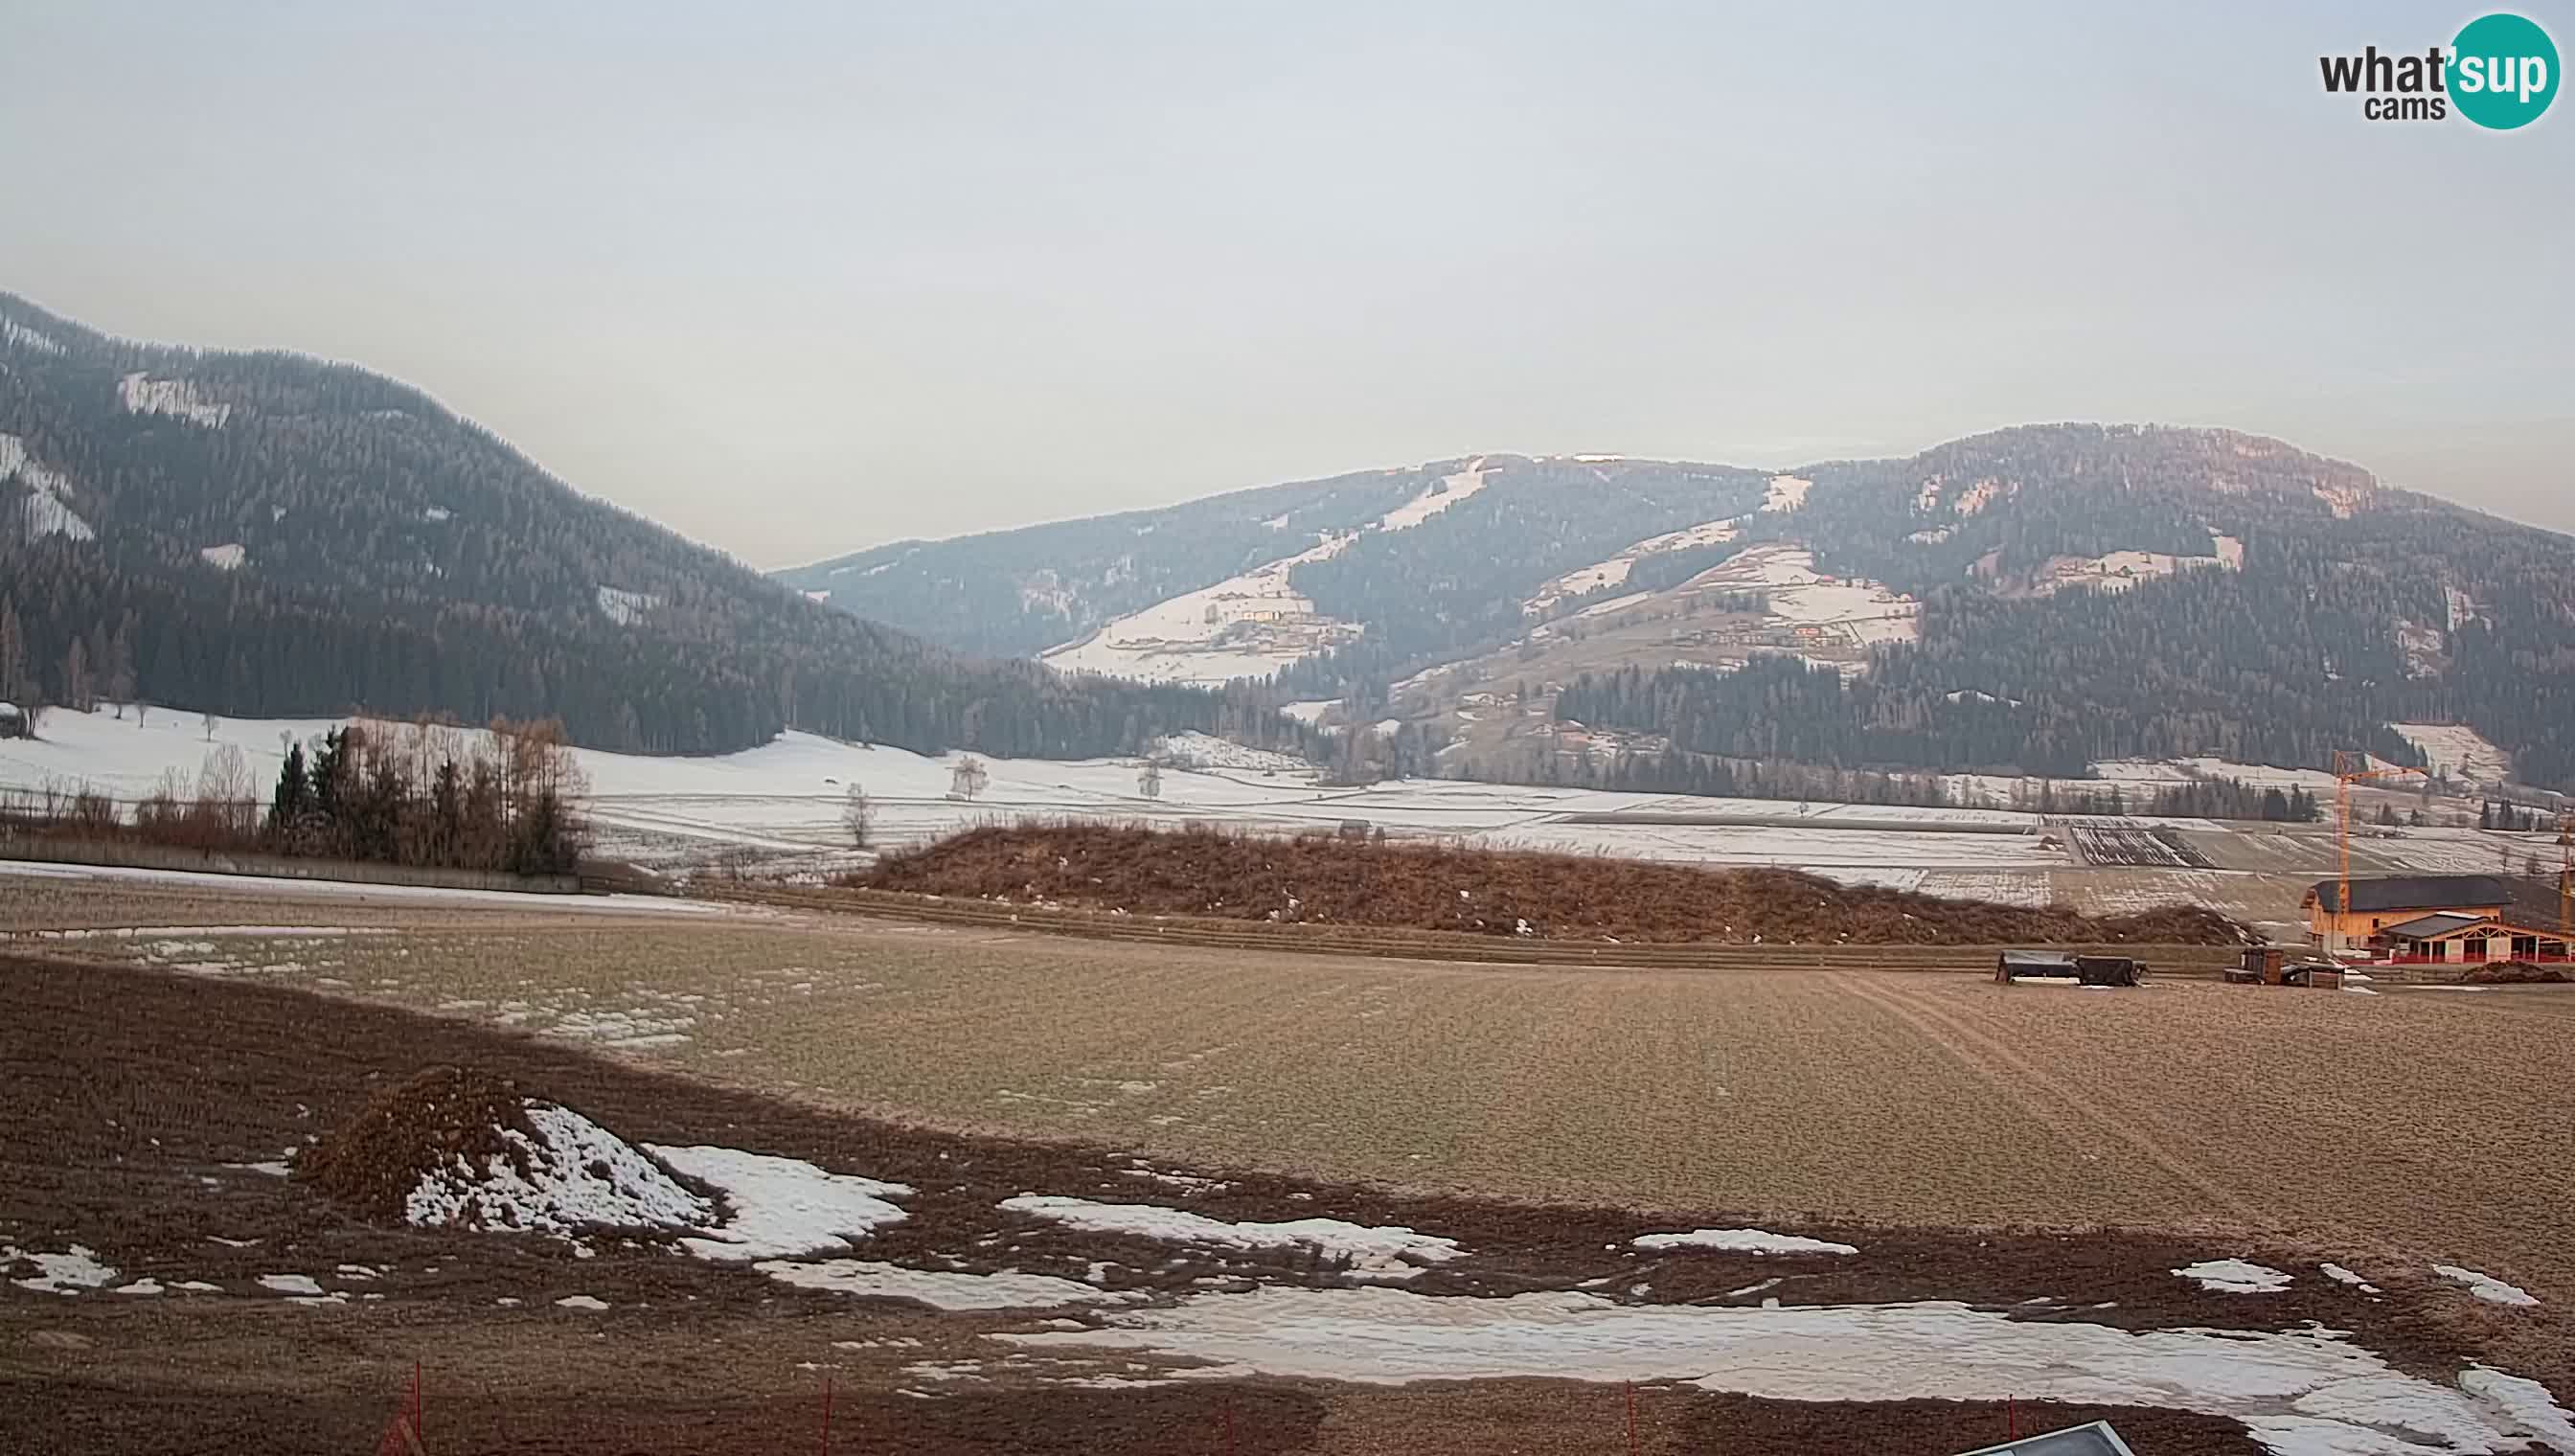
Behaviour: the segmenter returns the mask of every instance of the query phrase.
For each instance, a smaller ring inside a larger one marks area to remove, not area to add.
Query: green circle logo
[[[2474,20],[2459,32],[2453,44],[2447,88],[2459,112],[2473,123],[2489,129],[2508,130],[2526,126],[2547,110],[2559,84],[2559,55],[2551,39],[2537,23],[2517,14],[2495,13]]]

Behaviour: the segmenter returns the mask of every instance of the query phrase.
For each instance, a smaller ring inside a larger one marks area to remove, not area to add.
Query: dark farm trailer
[[[2144,963],[2128,956],[2104,955],[2078,955],[2036,950],[2005,950],[1998,955],[1995,980],[2006,983],[2023,977],[2053,980],[2072,980],[2084,985],[2133,986],[2140,983],[2148,971]]]
[[[1998,955],[1995,979],[1999,982],[2007,982],[2022,977],[2079,979],[2078,967],[2074,956],[2065,953],[2027,950],[2005,950]]]

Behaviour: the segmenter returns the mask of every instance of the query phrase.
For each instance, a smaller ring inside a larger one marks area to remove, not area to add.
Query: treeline
[[[2478,825],[2481,829],[2526,832],[2537,832],[2559,827],[2559,815],[2506,802],[2487,800],[2481,803]]]
[[[0,819],[32,832],[121,839],[211,851],[244,851],[528,874],[563,874],[578,869],[589,831],[579,805],[589,786],[557,724],[496,722],[480,734],[445,725],[361,721],[290,747],[264,802],[242,749],[229,743],[209,751],[194,781],[175,767],[126,814],[124,806],[86,786],[18,790],[0,801]]]
[[[2096,780],[2039,777],[2016,780],[1997,805],[1989,793],[1954,791],[1945,775],[1831,767],[1797,762],[1730,758],[1666,748],[1658,752],[1571,753],[1541,749],[1479,760],[1464,775],[1485,781],[1559,783],[1634,792],[1879,805],[2001,807],[2040,814],[2123,815],[2313,821],[2323,814],[2318,798],[2302,788],[2257,787],[2234,778],[2214,777],[2130,792],[2128,786]]]
[[[264,827],[269,847],[293,854],[535,874],[569,873],[578,867],[587,829],[574,804],[589,788],[557,725],[499,722],[483,736],[430,725],[354,724],[325,732],[308,760],[302,745],[290,746],[273,791]]]

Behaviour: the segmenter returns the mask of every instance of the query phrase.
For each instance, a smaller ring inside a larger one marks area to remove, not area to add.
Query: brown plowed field
[[[1230,1409],[1240,1452],[1623,1450],[1623,1391],[1570,1382],[1504,1381],[1382,1389],[1253,1379],[1103,1391],[1003,1381],[906,1398],[919,1363],[989,1358],[982,1333],[1025,1318],[952,1314],[804,1291],[638,1247],[575,1261],[556,1247],[366,1224],[307,1186],[242,1167],[339,1124],[377,1087],[438,1061],[472,1066],[593,1114],[632,1138],[756,1147],[914,1183],[919,1219],[882,1232],[881,1257],[1076,1276],[1102,1260],[1134,1291],[1337,1277],[1282,1256],[1201,1253],[995,1216],[1016,1191],[1137,1196],[1132,1156],[1229,1185],[1150,1192],[1216,1218],[1338,1217],[1457,1236],[1477,1257],[1423,1273],[1421,1293],[1498,1295],[1637,1278],[1625,1241],[1642,1229],[1762,1223],[1863,1245],[1847,1264],[1715,1256],[1653,1266],[1637,1299],[1722,1302],[1778,1275],[1792,1304],[1948,1297],[1999,1309],[2037,1298],[2110,1304],[2083,1317],[2146,1327],[2326,1324],[2431,1374],[2471,1357],[2575,1389],[2575,1265],[2556,1224],[2575,1199],[2575,986],[2352,995],[2159,980],[2136,992],[1999,986],[1974,975],[1379,962],[763,911],[645,919],[223,897],[42,881],[53,924],[168,928],[40,942],[47,960],[0,961],[0,1242],[90,1246],[128,1273],[222,1285],[201,1299],[34,1296],[0,1283],[0,1451],[367,1450],[415,1357],[435,1371],[431,1449],[730,1451],[811,1445],[822,1375],[833,1375],[856,1450],[1221,1451]],[[1993,1406],[1798,1404],[1656,1386],[1638,1391],[1640,1450],[1779,1454],[1829,1448],[1947,1452],[2001,1437]],[[2263,1302],[2201,1293],[2166,1270],[2227,1255],[2277,1263],[2333,1257],[2389,1291],[2374,1304],[2314,1276]],[[2141,1451],[2239,1456],[2257,1449],[2232,1422],[2131,1410],[2115,1416]],[[342,1307],[294,1307],[248,1286],[261,1273],[380,1268]],[[2488,1306],[2427,1275],[2432,1261],[2463,1263],[2529,1288],[2540,1309]],[[27,929],[26,882],[0,879],[0,907]],[[576,1292],[611,1304],[598,1314],[553,1305]]]

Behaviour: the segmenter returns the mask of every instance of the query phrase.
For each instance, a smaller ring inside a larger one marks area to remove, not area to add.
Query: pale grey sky
[[[1910,450],[2004,423],[2085,418],[2235,426],[2359,461],[2387,480],[2544,525],[2575,530],[2575,100],[2520,133],[2362,120],[2356,99],[2322,94],[2316,55],[2442,43],[2480,8],[2382,4],[1693,6],[1629,4],[573,4],[0,0],[0,286],[115,333],[214,346],[294,347],[396,374],[499,430],[577,486],[769,567],[879,543],[1158,504],[1237,487],[1487,450],[1619,452],[1767,465]],[[2575,58],[2575,0],[2522,5]]]

